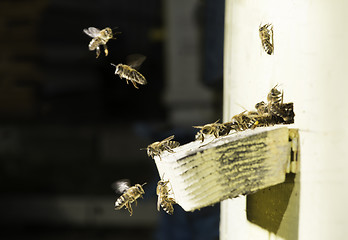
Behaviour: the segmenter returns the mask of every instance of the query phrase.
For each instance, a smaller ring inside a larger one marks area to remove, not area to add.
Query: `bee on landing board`
[[[273,25],[269,23],[262,26],[260,23],[259,30],[259,36],[261,40],[262,46],[265,52],[270,55],[273,54],[274,50],[273,33]]]
[[[174,140],[174,135],[171,136],[161,141],[155,142],[147,146],[146,150],[149,157],[154,158],[155,156],[159,156],[160,158],[160,154],[164,151],[167,151],[172,153],[175,152],[171,149],[178,147],[180,144],[180,143],[176,141],[172,141],[173,138]]]
[[[229,132],[224,124],[218,123],[219,120],[216,121],[216,122],[204,125],[205,126],[192,126],[201,130],[196,134],[196,140],[201,140],[201,142],[204,142],[204,136],[207,135],[214,135],[216,139],[217,138],[220,136],[227,135]]]
[[[137,201],[135,201],[139,198],[143,198],[142,195],[146,193],[144,191],[142,187],[143,186],[147,183],[141,184],[143,185],[137,184],[135,184],[135,185],[131,187],[130,185],[130,181],[127,179],[125,179],[117,181],[116,182],[112,184],[112,188],[118,193],[122,195],[115,201],[115,210],[118,210],[123,208],[124,206],[129,212],[131,217],[133,212],[131,205],[134,201],[137,206]]]
[[[268,105],[278,104],[280,104],[278,103],[283,104],[283,91],[279,91],[277,88],[278,85],[276,85],[276,86],[272,88],[267,96]]]
[[[138,89],[138,87],[136,84],[146,85],[148,83],[147,82],[144,76],[139,72],[137,70],[144,61],[145,61],[146,57],[142,55],[138,54],[135,54],[128,56],[128,59],[132,59],[133,60],[128,60],[127,63],[129,65],[123,64],[114,65],[112,62],[111,65],[116,67],[115,72],[121,79],[125,77],[127,84],[129,84],[129,80],[133,85],[134,87]]]
[[[89,50],[91,51],[96,50],[96,58],[98,58],[100,54],[100,46],[101,44],[104,48],[105,56],[109,55],[108,54],[107,43],[110,39],[117,39],[113,36],[119,32],[113,34],[112,29],[108,27],[104,29],[100,30],[98,28],[92,27],[87,28],[89,29],[83,29],[84,33],[91,37],[92,37],[92,39],[89,44]]]
[[[158,183],[157,187],[156,192],[158,196],[157,206],[157,210],[160,211],[160,207],[162,207],[164,211],[168,214],[172,215],[174,211],[173,204],[176,204],[174,198],[169,197],[169,192],[167,184],[170,182],[168,181],[164,181],[162,178]]]

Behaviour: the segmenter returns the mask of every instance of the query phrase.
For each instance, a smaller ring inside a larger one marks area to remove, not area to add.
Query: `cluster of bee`
[[[143,85],[148,84],[144,76],[140,73],[137,70],[146,58],[145,56],[139,54],[129,55],[133,59],[128,61],[127,60],[127,64],[120,64],[114,65],[116,64],[111,63],[111,65],[116,67],[115,74],[122,78],[126,79],[127,85],[130,81],[137,90],[138,88],[137,84]],[[116,39],[115,35],[121,32],[117,32],[113,33],[112,29],[108,27],[101,30],[97,28],[93,27],[89,27],[88,29],[83,29],[84,33],[93,38],[92,39],[89,44],[89,50],[92,51],[96,50],[96,58],[98,58],[100,54],[100,46],[103,46],[105,55],[106,57],[108,54],[108,49],[106,43],[111,39]]]
[[[267,103],[263,102],[264,101],[260,102],[255,105],[256,111],[245,111],[232,117],[231,121],[223,123],[218,123],[218,121],[202,126],[194,126],[194,128],[199,128],[200,130],[196,135],[196,140],[204,141],[204,135],[214,135],[216,138],[222,136],[228,135],[232,131],[243,131],[247,129],[253,129],[257,127],[261,127],[270,126],[277,124],[289,124],[294,123],[294,118],[293,103],[283,103],[283,92],[278,90],[276,85],[271,90],[267,96]]]
[[[260,25],[259,28],[259,38],[260,36],[262,46],[265,52],[270,55],[273,54],[274,50],[273,31],[273,25],[269,23],[268,24]]]
[[[131,216],[133,212],[131,205],[133,202],[137,203],[137,199],[142,197],[145,193],[142,187],[145,183],[141,185],[137,184],[131,187],[129,180],[120,180],[111,185],[115,192],[122,195],[115,201],[115,210],[123,209],[121,208],[125,207],[129,212]],[[176,203],[175,199],[169,196],[170,191],[168,186],[169,182],[162,179],[158,182],[156,191],[158,196],[157,207],[158,211],[160,211],[160,206],[168,214],[172,215],[174,211],[173,204],[177,204]],[[147,146],[147,155],[153,159],[155,156],[162,157],[160,156],[165,150],[171,153],[175,152],[171,149],[178,147],[180,145],[178,141],[173,141],[175,135],[173,135],[161,141],[155,142]]]
[[[143,194],[145,194],[143,187],[146,183],[142,184],[143,185],[137,184],[133,186],[130,185],[130,181],[128,179],[124,179],[116,182],[112,184],[112,188],[117,192],[115,193],[121,194],[119,198],[115,202],[115,210],[119,210],[125,207],[129,212],[132,217],[133,211],[131,205],[134,201],[137,206],[137,198],[143,198]],[[157,210],[160,211],[160,206],[168,214],[172,215],[174,211],[173,204],[176,204],[175,199],[169,196],[170,191],[168,187],[169,180],[165,181],[162,179],[158,182],[156,191],[158,196],[157,205]]]
[[[119,210],[125,207],[132,216],[133,210],[131,204],[135,202],[137,205],[137,199],[142,198],[145,193],[143,186],[147,183],[141,184],[136,184],[132,187],[129,180],[125,179],[115,182],[112,186],[116,193],[121,195],[115,202],[115,210]],[[115,67],[115,75],[118,75],[122,79],[126,79],[126,84],[132,83],[134,87],[138,89],[137,84],[143,85],[147,84],[146,78],[139,72],[137,70],[145,60],[145,56],[138,54],[134,54],[127,57],[127,64],[115,64],[111,63],[111,65]],[[94,27],[90,27],[82,31],[92,38],[88,46],[90,51],[96,51],[96,58],[100,57],[101,45],[104,49],[105,56],[108,56],[109,50],[108,52],[107,44],[110,39],[116,39],[115,35],[120,33],[118,32],[113,33],[112,29],[108,27],[101,30]],[[160,212],[160,205],[166,213],[173,214],[174,209],[172,205],[176,203],[173,197],[169,197],[168,181],[162,179],[158,182],[157,191],[158,199],[157,208]],[[178,142],[173,140],[174,136],[171,136],[161,141],[152,143],[146,148],[148,156],[153,158],[156,156],[160,156],[163,151],[173,152],[173,148],[179,146]]]
[[[277,124],[289,124],[294,122],[293,103],[283,103],[283,93],[274,86],[267,96],[267,103],[263,102],[256,103],[254,111],[245,111],[232,117],[231,121],[224,123],[219,123],[219,121],[201,126],[194,126],[194,128],[200,129],[195,138],[202,141],[204,141],[206,135],[214,135],[216,138],[227,135],[232,131],[241,131],[258,127],[269,126]],[[147,183],[131,186],[129,180],[123,179],[112,184],[113,189],[121,196],[115,202],[115,210],[126,208],[132,216],[133,213],[131,203],[137,204],[137,200],[145,194],[143,186]],[[115,75],[117,75],[122,79],[126,79],[126,84],[132,83],[134,87],[138,89],[137,84],[143,85],[147,84],[145,77],[137,70],[145,60],[145,56],[137,54],[133,54],[128,56],[127,64],[110,64],[115,67]],[[116,39],[117,32],[113,33],[112,29],[108,27],[101,30],[94,27],[90,27],[82,31],[92,38],[88,46],[90,51],[96,51],[96,58],[100,57],[101,45],[104,49],[105,57],[108,53],[107,43],[111,39]],[[171,195],[169,187],[169,180],[165,180],[161,179],[157,184],[156,192],[158,196],[157,205],[157,209],[159,212],[161,207],[168,214],[172,215],[174,211],[173,205],[177,203]],[[179,142],[173,140],[175,135],[173,135],[161,141],[155,142],[146,147],[147,155],[152,158],[159,157],[161,161],[161,154],[165,151],[173,153],[173,149],[179,146]],[[272,55],[274,50],[273,35],[273,26],[269,23],[259,27],[259,34],[263,48],[267,54]]]
[[[290,124],[294,122],[294,118],[293,103],[283,103],[283,91],[278,90],[276,85],[270,91],[267,96],[267,102],[261,101],[255,105],[255,110],[251,111],[245,111],[232,117],[231,121],[223,123],[219,123],[218,121],[202,126],[194,126],[194,128],[200,129],[196,136],[196,140],[204,141],[206,135],[212,135],[216,138],[227,135],[232,131],[238,132],[259,127],[271,126],[277,124]],[[130,181],[122,180],[114,184],[116,192],[123,194],[115,201],[115,209],[118,210],[124,207],[132,214],[131,203],[135,202],[139,198],[144,194],[143,185],[137,184],[131,188],[129,182]],[[156,191],[158,196],[157,207],[158,211],[160,211],[160,207],[167,213],[171,215],[174,210],[173,205],[177,203],[174,198],[170,197],[170,191],[168,187],[169,182],[162,179],[158,182]],[[174,140],[174,134],[161,141],[154,142],[146,147],[147,155],[154,159],[157,155],[161,160],[161,154],[165,151],[173,154],[175,148],[181,144]]]

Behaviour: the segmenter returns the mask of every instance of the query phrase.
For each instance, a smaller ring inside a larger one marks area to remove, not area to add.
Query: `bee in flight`
[[[147,82],[144,76],[139,72],[137,70],[144,61],[145,61],[146,57],[142,55],[138,54],[133,54],[126,57],[128,58],[127,63],[129,65],[123,64],[114,65],[116,64],[111,63],[111,65],[116,67],[115,72],[121,79],[125,78],[128,85],[129,81],[133,84],[135,88],[139,89],[137,85],[136,84],[146,85],[148,83]]]
[[[176,203],[174,199],[174,198],[169,197],[169,192],[167,184],[169,183],[169,179],[168,181],[165,181],[162,179],[158,182],[156,192],[158,196],[157,206],[157,210],[160,211],[160,205],[166,213],[172,215],[174,211],[173,204],[175,204]]]
[[[130,187],[130,181],[127,179],[117,181],[116,182],[112,184],[112,188],[118,193],[122,195],[115,201],[115,210],[118,210],[123,208],[124,206],[129,212],[131,217],[133,212],[131,205],[134,201],[136,205],[137,203],[136,199],[137,200],[138,198],[142,198],[142,195],[146,193],[144,191],[142,187],[143,186],[147,183],[141,184],[143,185],[137,184],[133,185],[135,186]]]
[[[259,29],[259,35],[261,40],[262,46],[266,53],[270,55],[272,54],[274,50],[273,33],[273,25],[269,23],[262,26],[260,24]]]
[[[84,33],[93,38],[90,42],[89,45],[89,50],[91,51],[96,50],[96,58],[98,58],[100,54],[100,45],[103,45],[105,54],[106,57],[108,55],[108,51],[106,43],[111,39],[117,39],[113,36],[118,33],[120,32],[113,34],[112,29],[108,27],[104,29],[100,30],[98,28],[92,27],[87,28],[89,29],[83,29]]]
[[[146,148],[148,156],[152,158],[154,158],[154,156],[159,156],[160,158],[160,154],[164,151],[167,151],[172,153],[175,152],[171,149],[178,147],[180,144],[180,143],[176,141],[172,141],[173,138],[174,140],[174,135],[171,136],[161,141],[155,142],[151,144]]]

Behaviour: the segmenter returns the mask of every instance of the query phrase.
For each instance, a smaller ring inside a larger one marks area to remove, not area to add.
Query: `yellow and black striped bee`
[[[239,131],[243,131],[247,129],[252,129],[256,127],[257,127],[258,123],[257,119],[258,115],[258,112],[254,111],[243,111],[243,112],[232,117],[231,121],[229,123],[231,130]]]
[[[146,85],[148,83],[147,82],[144,76],[139,72],[136,69],[140,67],[141,64],[145,61],[146,57],[142,55],[138,54],[135,54],[128,56],[128,59],[127,64],[120,64],[116,65],[112,63],[111,64],[111,65],[116,67],[115,72],[121,79],[125,78],[128,85],[129,81],[134,85],[134,87],[138,89],[138,87],[136,84]]]
[[[276,86],[272,88],[267,96],[268,106],[270,106],[274,104],[283,104],[283,91],[279,91],[277,88],[277,84]]]
[[[160,158],[160,155],[163,151],[174,152],[172,149],[177,147],[181,144],[180,143],[176,141],[172,141],[173,138],[174,140],[174,135],[171,136],[161,141],[155,142],[147,146],[146,150],[149,157],[154,158],[155,156],[159,156]]]
[[[227,131],[226,125],[222,124],[223,123],[218,123],[219,120],[216,121],[216,122],[208,124],[201,126],[192,126],[201,130],[196,134],[196,140],[201,140],[201,142],[203,142],[205,137],[203,136],[208,135],[214,135],[216,139],[217,138],[220,136],[227,135],[229,131]]]
[[[137,184],[133,185],[135,186],[130,187],[130,182],[127,178],[122,180],[116,181],[116,182],[112,184],[112,188],[118,193],[122,195],[115,201],[115,210],[118,210],[123,208],[124,206],[129,212],[131,217],[133,212],[131,205],[134,201],[136,205],[137,203],[136,199],[137,200],[138,198],[142,198],[142,195],[146,193],[144,191],[142,187],[143,186],[147,183],[141,184],[143,185]]]
[[[268,112],[268,108],[267,104],[263,101],[260,102],[255,105],[255,109],[256,109],[259,115],[262,115]]]
[[[156,191],[158,196],[157,206],[157,210],[160,211],[160,205],[166,213],[172,215],[174,211],[173,204],[176,204],[176,202],[174,198],[169,197],[169,192],[167,184],[169,183],[169,181],[165,181],[161,179],[158,183]]]
[[[259,30],[259,35],[261,40],[262,46],[266,53],[270,55],[273,54],[274,50],[273,31],[273,25],[269,23],[262,26],[260,23]]]
[[[106,57],[108,55],[108,51],[106,43],[111,39],[117,39],[113,36],[118,33],[113,34],[112,29],[108,27],[104,29],[100,30],[98,28],[92,27],[87,28],[89,29],[83,29],[84,33],[93,38],[90,42],[89,45],[89,50],[91,51],[96,50],[96,58],[98,58],[100,54],[100,45],[103,45],[105,54]]]

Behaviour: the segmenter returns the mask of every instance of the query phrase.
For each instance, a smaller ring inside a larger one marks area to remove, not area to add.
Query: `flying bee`
[[[164,181],[162,178],[158,183],[157,185],[156,192],[158,196],[157,206],[157,210],[160,211],[160,205],[166,213],[172,215],[174,210],[173,205],[174,204],[176,203],[174,199],[174,198],[169,197],[169,192],[167,184],[169,183],[169,179],[168,181]]]
[[[99,30],[98,28],[92,27],[87,28],[89,29],[83,29],[84,33],[91,37],[92,37],[92,39],[89,44],[89,50],[91,51],[96,50],[96,58],[98,58],[100,54],[100,46],[101,44],[104,48],[105,56],[109,55],[108,54],[108,51],[106,43],[111,39],[117,39],[113,36],[118,33],[118,32],[114,34],[113,33],[111,28],[107,27],[105,29]]]
[[[142,195],[146,193],[144,191],[142,187],[143,186],[147,183],[141,184],[143,185],[137,184],[133,185],[135,186],[130,187],[130,182],[127,178],[122,180],[116,181],[116,182],[112,184],[112,188],[118,193],[122,195],[115,201],[115,210],[118,210],[123,208],[124,206],[129,212],[131,217],[133,212],[131,205],[134,201],[137,206],[137,201],[135,201],[139,198],[143,198]]]
[[[273,25],[269,23],[262,26],[260,23],[259,30],[259,35],[261,40],[262,46],[266,53],[270,55],[272,54],[274,50],[273,33]]]
[[[202,143],[204,140],[204,135],[214,135],[216,139],[217,138],[220,136],[229,134],[229,131],[227,131],[227,127],[223,124],[217,122],[220,120],[217,120],[216,122],[208,124],[201,126],[192,126],[201,130],[196,134],[196,140],[201,140]]]
[[[180,143],[176,141],[172,141],[173,138],[174,140],[174,135],[171,136],[161,141],[155,142],[147,146],[146,151],[147,149],[147,155],[152,158],[154,159],[155,156],[159,156],[160,158],[160,154],[164,151],[167,151],[171,153],[175,152],[171,149],[178,147],[180,144]]]
[[[134,87],[138,89],[138,87],[136,84],[146,85],[148,83],[147,82],[144,76],[139,72],[137,70],[144,61],[145,61],[146,57],[142,55],[138,54],[135,54],[128,56],[129,61],[128,59],[127,63],[129,65],[123,64],[114,65],[112,62],[111,65],[116,67],[115,72],[121,79],[125,77],[127,84],[129,84],[129,80],[134,86]]]

